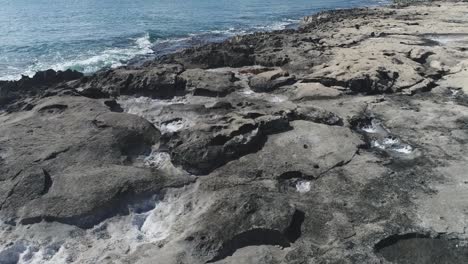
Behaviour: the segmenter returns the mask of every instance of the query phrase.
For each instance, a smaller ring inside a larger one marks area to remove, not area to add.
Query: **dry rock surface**
[[[0,83],[0,264],[33,263],[225,263],[285,264],[328,263],[468,263],[468,88],[468,4],[461,2],[432,2],[428,4],[331,11],[304,18],[298,29],[235,37],[225,42],[190,48],[143,64],[102,71],[90,76],[71,71],[62,72],[46,71],[20,80]]]

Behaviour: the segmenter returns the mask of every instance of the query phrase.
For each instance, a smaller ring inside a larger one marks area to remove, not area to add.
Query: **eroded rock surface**
[[[468,89],[468,33],[467,4],[462,2],[432,2],[428,4],[324,12],[304,19],[299,29],[235,37],[225,42],[196,47],[162,57],[139,66],[122,67],[83,77],[80,73],[47,71],[16,82],[0,82],[0,263],[350,263],[468,263],[466,199],[468,195]]]

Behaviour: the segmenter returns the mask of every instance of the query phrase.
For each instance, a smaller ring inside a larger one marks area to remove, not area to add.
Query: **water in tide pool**
[[[0,80],[12,80],[20,78],[21,74],[32,75],[37,71],[52,68],[56,70],[74,69],[88,74],[103,68],[116,67],[130,62],[148,58],[194,45],[212,41],[221,41],[233,35],[259,31],[265,31],[279,29],[294,25],[302,17],[326,9],[346,8],[360,6],[373,6],[385,3],[388,0],[0,0]]]

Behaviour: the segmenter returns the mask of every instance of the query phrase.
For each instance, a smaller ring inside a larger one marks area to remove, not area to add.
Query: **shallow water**
[[[118,261],[113,262],[105,257],[112,257],[119,260],[125,255],[131,254],[140,246],[147,244],[153,244],[174,237],[179,236],[185,231],[177,226],[188,226],[211,205],[210,198],[197,200],[195,195],[199,185],[195,184],[178,189],[170,189],[163,197],[155,196],[145,202],[152,205],[152,209],[141,212],[130,209],[130,215],[117,216],[108,219],[90,229],[85,230],[65,224],[43,222],[29,226],[23,226],[13,229],[9,228],[0,222],[0,263],[37,264],[90,263],[112,263],[122,263]],[[2,245],[2,241],[15,241],[13,245]]]
[[[73,69],[89,73],[103,68],[120,66],[130,61],[148,58],[197,44],[213,41],[220,41],[230,36],[257,31],[265,31],[285,28],[298,22],[301,17],[326,9],[344,8],[360,6],[371,6],[386,3],[386,0],[331,0],[327,1],[309,0],[238,0],[234,1],[222,0],[138,0],[131,1],[111,0],[0,0],[0,79],[17,79],[22,74],[31,75],[36,71],[51,68],[58,70]]]

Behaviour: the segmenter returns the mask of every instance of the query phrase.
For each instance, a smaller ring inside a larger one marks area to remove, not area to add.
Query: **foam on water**
[[[382,143],[385,145],[395,145],[400,144],[400,140],[398,138],[392,137],[387,137],[385,138],[384,138]]]
[[[377,120],[373,119],[372,119],[370,123],[360,128],[364,131],[364,132],[373,134],[380,133],[384,132],[385,130],[381,124]]]
[[[146,212],[139,213],[130,208],[131,214],[124,216],[117,216],[106,220],[93,228],[85,230],[59,223],[40,223],[27,226],[17,226],[2,234],[1,240],[16,242],[12,247],[5,244],[0,244],[0,263],[4,263],[6,254],[14,259],[19,258],[18,264],[41,264],[46,263],[59,264],[71,262],[78,263],[101,263],[105,257],[113,255],[118,259],[136,250],[139,246],[158,242],[181,236],[187,226],[192,226],[193,222],[211,206],[212,199],[196,194],[199,185],[195,184],[181,188],[169,190],[162,199],[155,196],[146,202],[154,204],[154,208]]]
[[[404,145],[393,148],[394,151],[404,154],[409,154],[413,152],[413,147],[409,146],[411,145]]]
[[[303,180],[296,182],[296,190],[300,193],[305,193],[310,191],[311,189],[311,182],[309,181],[301,181]]]
[[[443,45],[446,45],[455,42],[464,42],[468,41],[468,34],[449,34],[443,35],[445,34],[442,34],[438,35],[432,35],[428,38],[439,43]]]
[[[334,1],[298,0],[292,4],[281,0],[239,0],[234,4],[228,1],[199,1],[188,3],[184,0],[158,1],[147,0],[135,1],[89,0],[73,1],[45,0],[40,3],[36,1],[23,2],[11,1],[0,9],[0,24],[9,25],[0,29],[1,40],[0,48],[0,79],[18,79],[20,74],[31,75],[37,71],[52,68],[59,70],[71,68],[81,70],[88,73],[101,69],[136,62],[180,49],[209,42],[219,42],[236,35],[242,35],[254,32],[277,30],[294,27],[298,24],[300,18],[322,10],[363,6],[375,6],[388,0],[360,0],[356,1],[338,0]]]
[[[32,264],[63,263],[67,263],[67,251],[65,247],[61,246],[58,248],[39,248],[35,246],[28,246],[24,252],[20,254],[18,264]]]
[[[49,69],[59,70],[63,71],[69,69],[76,70],[87,74],[92,73],[104,68],[114,68],[125,65],[130,60],[136,57],[136,56],[149,55],[153,54],[152,45],[149,34],[148,33],[138,38],[132,39],[133,45],[125,48],[109,48],[94,54],[80,54],[74,59],[67,59],[59,56],[55,59],[55,63],[46,62],[37,60],[36,62],[28,66],[22,73],[0,76],[0,80],[16,80],[21,78],[21,75],[29,76],[31,77],[38,71]]]
[[[115,68],[126,65],[129,61],[139,56],[149,56],[156,53],[161,55],[176,51],[185,48],[210,42],[218,42],[234,36],[247,34],[258,31],[268,31],[285,29],[289,26],[296,24],[299,20],[288,19],[287,19],[267,25],[261,25],[255,26],[249,29],[231,27],[227,29],[211,30],[207,30],[189,34],[183,37],[178,37],[160,38],[152,43],[150,39],[150,34],[146,33],[141,37],[132,39],[133,44],[125,48],[108,48],[98,52],[89,51],[85,53],[79,54],[73,59],[62,57],[59,53],[55,55],[53,61],[47,60],[37,59],[31,64],[22,70],[11,65],[7,67],[8,72],[17,72],[13,74],[4,74],[0,76],[0,80],[18,80],[23,75],[32,77],[36,72],[48,69],[62,70],[73,69],[88,74],[92,73],[104,68]]]
[[[408,144],[404,143],[397,137],[393,136],[389,130],[383,126],[383,124],[378,120],[373,117],[370,121],[370,123],[360,127],[360,131],[361,130],[368,134],[372,138],[371,145],[372,147],[377,148],[382,150],[394,152],[402,154],[411,154],[414,150],[414,148]]]
[[[397,152],[403,154],[409,154],[413,152],[413,147],[407,144],[401,142],[398,138],[392,137],[387,137],[381,140],[375,140],[372,142],[372,146],[383,150],[388,150]]]
[[[161,168],[171,160],[171,158],[169,154],[165,152],[161,152],[157,150],[154,150],[149,156],[145,158],[144,162],[146,166],[158,168]]]
[[[276,95],[270,95],[272,96],[268,96],[267,99],[270,102],[275,103],[279,103],[283,102],[287,100],[287,97],[286,96]]]
[[[167,123],[163,123],[160,127],[161,132],[165,133],[169,133],[176,132],[182,129],[186,126],[186,122],[185,122],[181,119]]]
[[[146,97],[119,97],[118,102],[125,112],[143,117],[152,123],[163,133],[167,133],[176,132],[180,130],[189,128],[193,126],[193,122],[187,119],[180,119],[174,120],[167,122],[162,122],[160,115],[162,107],[169,105],[178,104],[182,104],[186,103],[186,99],[183,97],[176,97],[172,99],[168,100],[164,100],[154,99]]]

